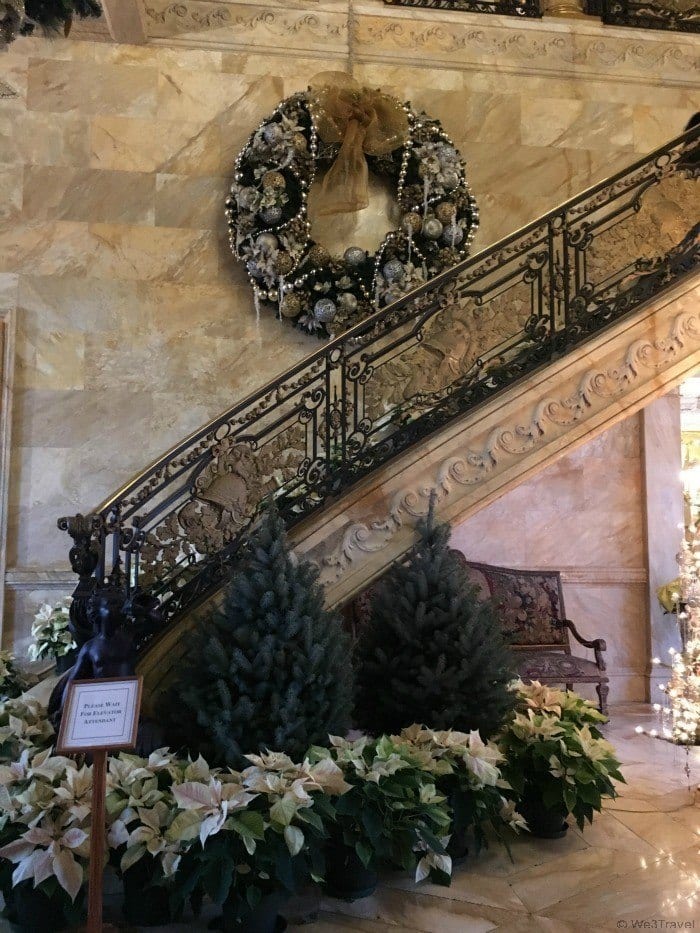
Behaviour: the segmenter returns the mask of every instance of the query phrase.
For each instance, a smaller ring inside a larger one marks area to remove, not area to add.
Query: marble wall
[[[451,543],[471,559],[506,567],[561,570],[566,611],[585,638],[605,637],[611,686],[610,703],[647,699],[651,656],[650,615],[660,624],[654,593],[656,586],[672,577],[683,502],[680,480],[680,442],[664,444],[664,433],[644,439],[643,426],[657,410],[660,422],[671,435],[680,431],[679,395],[675,392],[621,422],[569,454],[467,520],[455,526]],[[578,653],[591,658],[593,653],[579,646]],[[653,537],[646,536],[649,521],[653,521]],[[659,457],[663,457],[663,473],[659,468]],[[593,698],[593,689],[582,688]]]
[[[304,87],[316,71],[345,67],[348,59],[347,3],[327,0],[309,17],[298,5],[255,3],[222,5],[242,12],[235,22],[216,17],[217,4],[181,4],[149,4],[151,42],[139,47],[81,38],[62,40],[22,39],[0,56],[0,292],[16,323],[10,487],[8,492],[4,640],[24,650],[32,612],[40,598],[70,589],[66,539],[56,529],[56,517],[91,508],[167,447],[318,346],[316,342],[265,316],[257,323],[246,281],[226,246],[223,205],[234,157],[251,130],[284,96]],[[358,5],[353,55],[358,79],[386,87],[441,118],[467,160],[483,221],[477,246],[485,246],[674,135],[700,103],[699,80],[684,38],[637,41],[587,23],[579,51],[568,26],[501,22],[492,17],[472,17],[432,31],[427,11],[412,16],[374,1]]]

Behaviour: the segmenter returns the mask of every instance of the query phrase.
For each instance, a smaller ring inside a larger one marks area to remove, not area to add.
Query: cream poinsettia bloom
[[[526,684],[522,681],[517,681],[514,687],[523,698],[529,707],[536,710],[553,713],[560,716],[567,697],[566,692],[544,685],[536,680]]]
[[[500,817],[513,831],[528,830],[528,824],[521,814],[517,812],[514,801],[501,797],[502,805],[500,811]]]
[[[239,809],[243,809],[258,795],[250,793],[238,784],[223,782],[212,777],[208,785],[194,781],[185,782],[172,788],[173,795],[178,805],[185,813],[176,816],[168,832],[168,838],[172,840],[184,840],[199,837],[202,847],[208,837],[220,831],[229,814]]]
[[[138,815],[140,825],[124,836],[123,831],[110,832],[110,845],[116,846],[124,842],[127,846],[120,863],[121,870],[125,871],[136,863],[148,852],[152,856],[159,858],[165,878],[172,876],[177,869],[181,858],[179,842],[167,838],[166,832],[172,821],[172,812],[165,802],[159,800],[153,808],[139,808]]]
[[[451,876],[452,872],[452,860],[450,856],[446,854],[440,854],[431,849],[425,842],[421,841],[414,847],[414,851],[419,852],[425,852],[418,862],[414,879],[416,884],[429,877],[430,873],[433,868],[437,869]],[[444,836],[439,840],[444,849],[449,842],[450,836]]]
[[[74,901],[83,881],[83,869],[75,855],[87,858],[89,851],[89,837],[85,831],[76,827],[66,828],[65,816],[56,818],[46,815],[39,826],[30,828],[23,836],[0,849],[0,855],[17,864],[12,876],[13,887],[24,880],[34,880],[34,887],[53,876]]]
[[[84,765],[81,769],[73,768],[67,769],[64,777],[59,786],[54,789],[54,795],[61,803],[73,822],[81,823],[87,818],[91,811],[92,777],[92,769]]]
[[[563,779],[568,783],[573,785],[575,781],[576,768],[571,766],[567,767],[553,754],[549,759],[549,770],[553,777]]]
[[[577,738],[585,755],[593,761],[599,761],[606,758],[614,758],[615,750],[611,743],[604,739],[600,738],[596,738],[591,734],[590,727],[586,724],[578,731]]]
[[[527,716],[519,713],[515,716],[511,725],[511,729],[516,736],[526,741],[542,738],[554,738],[560,736],[564,731],[558,717],[535,713],[534,709],[528,709]]]

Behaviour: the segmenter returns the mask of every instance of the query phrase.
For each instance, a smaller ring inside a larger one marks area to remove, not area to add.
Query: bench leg
[[[609,687],[607,683],[599,683],[596,688],[599,699],[599,709],[602,714],[607,715],[608,713],[608,707],[607,698],[608,700]]]
[[[574,687],[573,683],[566,683],[565,686],[567,691],[572,692],[574,688]]]

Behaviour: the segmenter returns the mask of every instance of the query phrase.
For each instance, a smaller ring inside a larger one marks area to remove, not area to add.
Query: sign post
[[[102,933],[102,900],[105,827],[106,763],[108,750],[133,749],[136,745],[142,686],[142,677],[128,677],[78,681],[71,682],[63,712],[57,746],[57,753],[91,753],[93,757],[92,814],[90,844],[87,933]]]

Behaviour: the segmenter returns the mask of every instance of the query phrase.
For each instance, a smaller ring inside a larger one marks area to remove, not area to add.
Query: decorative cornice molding
[[[593,21],[573,24],[556,19],[528,20],[435,10],[418,10],[359,2],[354,9],[355,62],[415,63],[418,56],[421,65],[464,70],[495,68],[500,71],[542,75],[591,76],[629,81],[659,81],[665,84],[694,85],[700,80],[700,65],[692,37],[612,28]],[[349,55],[348,2],[319,3],[313,7],[260,0],[144,0],[144,13],[150,43],[227,50],[288,54],[290,48],[322,61],[332,57],[344,59]]]
[[[559,398],[548,395],[535,403],[528,423],[517,421],[491,430],[483,446],[443,460],[435,466],[431,480],[396,492],[386,513],[366,522],[355,522],[345,529],[334,549],[318,561],[321,582],[327,585],[337,582],[356,561],[383,550],[405,525],[412,525],[427,513],[431,490],[436,489],[438,504],[458,498],[460,489],[477,486],[512,467],[520,459],[564,435],[568,429],[622,398],[661,370],[700,348],[700,312],[684,311],[674,317],[667,337],[655,340],[634,339],[618,354],[619,362],[589,369],[579,380],[578,389],[571,395]]]

